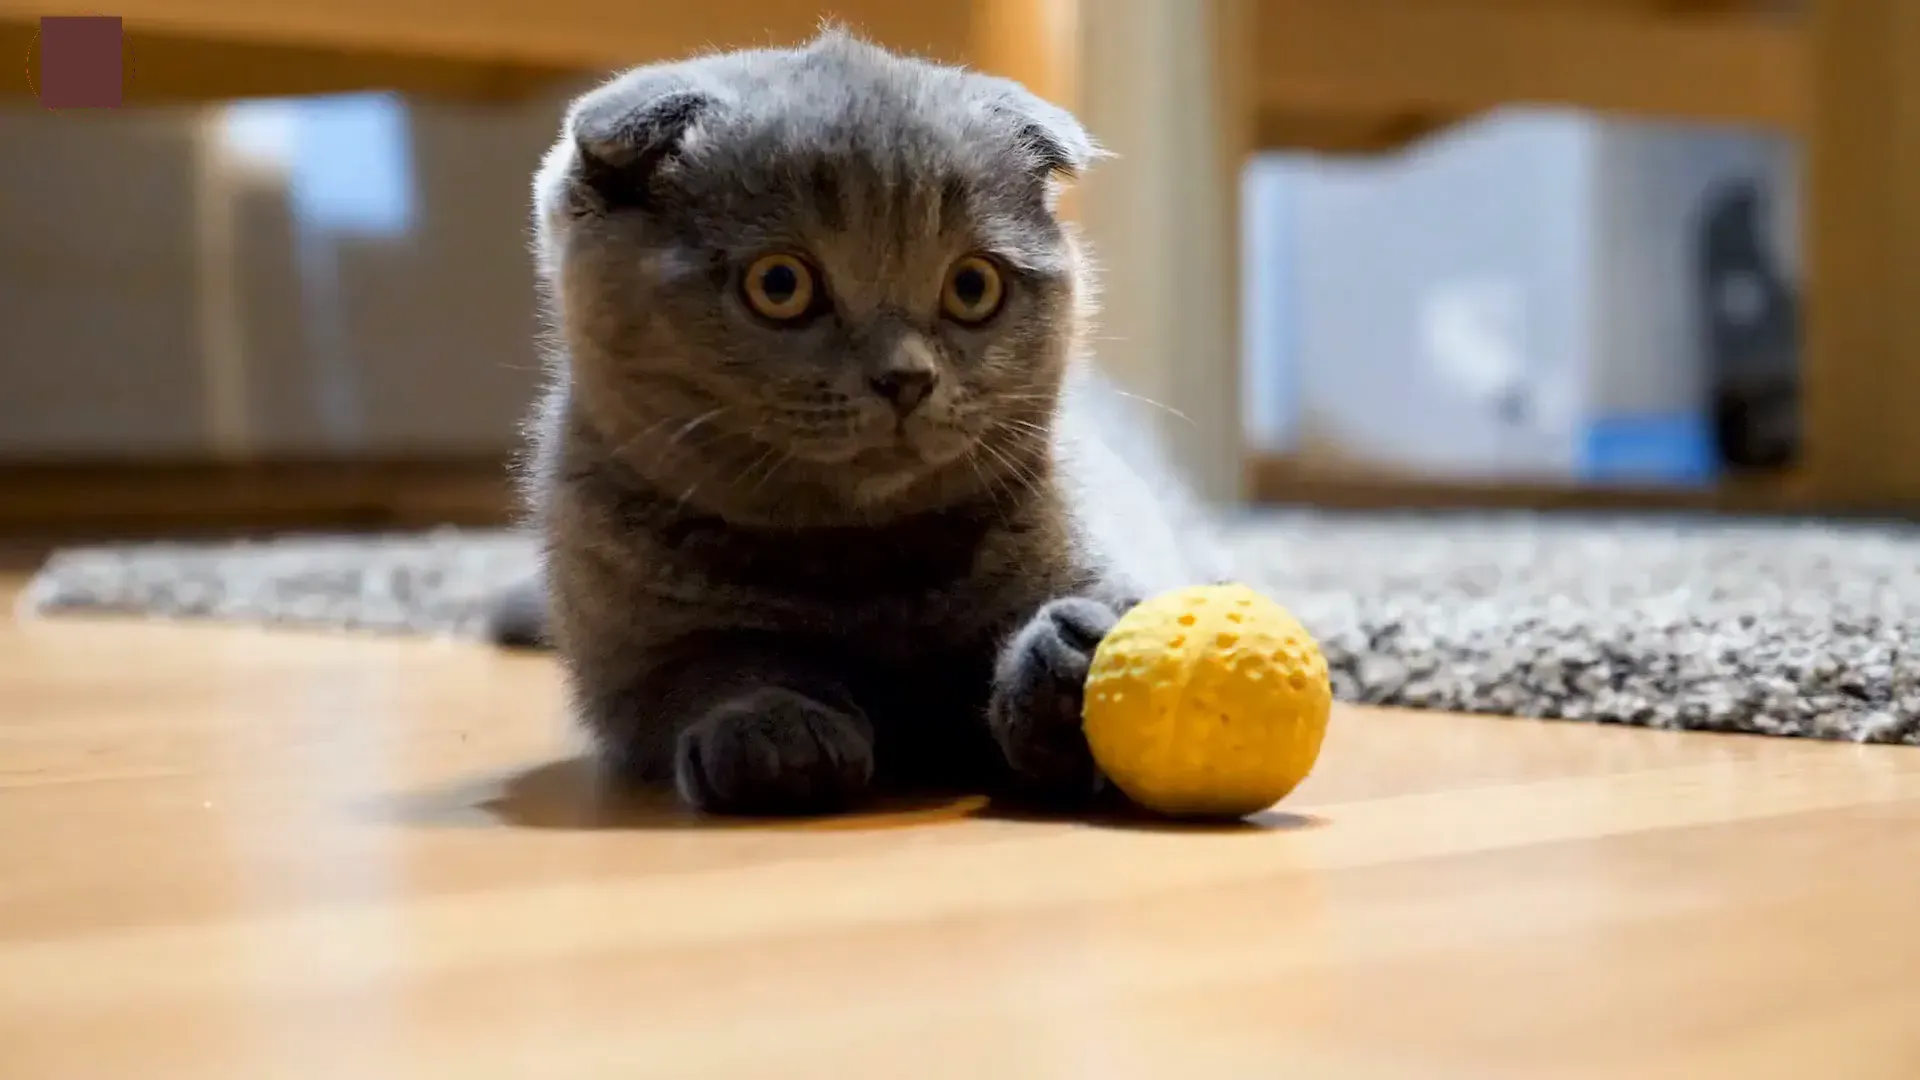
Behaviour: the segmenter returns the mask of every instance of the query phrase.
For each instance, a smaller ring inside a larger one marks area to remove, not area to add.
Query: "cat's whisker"
[[[1176,408],[1154,399],[1141,395],[1118,389],[1113,387],[1111,392],[1123,397],[1138,401],[1161,410],[1191,425],[1197,426],[1191,418]]]
[[[991,454],[991,448],[983,443],[975,443],[968,453],[967,458],[977,474],[982,476],[995,507],[996,512],[1000,514],[1003,521],[1010,520],[1013,512],[1019,505],[1018,492],[1006,484],[997,471],[981,472],[975,450],[988,450]],[[1004,508],[1001,500],[1003,493],[1009,501],[1011,508]]]
[[[1051,431],[1043,431],[1038,435],[1028,434],[1000,441],[1001,448],[1015,458],[1016,462],[1023,465],[1022,474],[1031,482],[1037,482],[1044,478],[1049,466],[1050,456],[1047,444],[1051,436]]]
[[[671,448],[702,425],[728,411],[728,406],[719,406],[688,421],[668,439],[667,445]]]
[[[978,462],[976,452],[977,446],[969,446],[961,458],[973,474],[975,478],[992,503],[996,514],[1003,523],[1009,520],[1007,511],[1001,504],[999,490],[981,469]]]
[[[737,492],[742,482],[759,473],[758,479],[745,491],[744,497],[750,499],[760,491],[780,469],[796,458],[790,451],[782,450],[773,443],[769,441],[760,455],[735,478],[733,485]]]
[[[759,492],[765,485],[783,467],[795,460],[793,454],[781,454],[746,493],[750,497]]]
[[[612,449],[612,456],[623,457],[637,448],[654,433],[663,428],[672,421],[673,417],[662,417],[647,425],[638,432],[627,437]]]
[[[1011,491],[1017,499],[1018,494],[1032,489],[1035,482],[1039,477],[1037,470],[1030,471],[1022,468],[1020,464],[1007,450],[990,439],[984,439],[975,444],[1002,467],[1002,477],[1015,481]]]
[[[751,477],[772,457],[777,453],[776,448],[770,443],[766,443],[759,454],[736,474],[728,483],[729,488],[737,492],[744,481]]]
[[[1045,443],[1051,440],[1053,432],[1051,428],[1016,418],[1002,417],[987,425],[983,438],[990,437],[997,433],[1011,433],[1016,439],[1024,444],[1035,443]]]
[[[1051,435],[1050,429],[1041,424],[1013,417],[1002,417],[988,429],[993,430],[1004,428],[1029,433],[1036,436],[1044,438]]]

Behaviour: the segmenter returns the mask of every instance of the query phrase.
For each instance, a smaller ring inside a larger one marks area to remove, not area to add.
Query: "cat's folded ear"
[[[1094,140],[1071,112],[1043,99],[1016,83],[1007,80],[993,109],[1016,124],[1016,138],[1035,175],[1043,179],[1076,179],[1095,162],[1109,155]]]
[[[576,152],[572,179],[582,194],[602,209],[644,208],[654,200],[659,170],[680,152],[693,126],[718,103],[712,95],[670,75],[634,72],[583,95],[569,110],[566,126]]]

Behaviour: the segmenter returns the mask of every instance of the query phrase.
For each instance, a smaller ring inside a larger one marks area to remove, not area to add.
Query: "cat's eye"
[[[997,313],[1004,299],[1004,284],[998,267],[984,256],[970,255],[955,262],[948,272],[942,293],[942,310],[949,319],[965,324],[983,323]]]
[[[816,292],[814,274],[804,261],[786,252],[762,255],[748,267],[742,283],[742,289],[746,302],[755,313],[769,320],[788,322],[800,319],[813,311]]]

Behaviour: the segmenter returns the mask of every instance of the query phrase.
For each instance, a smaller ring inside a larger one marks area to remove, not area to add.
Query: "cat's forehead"
[[[845,35],[828,35],[801,49],[744,52],[711,58],[702,74],[727,102],[702,129],[689,134],[698,148],[689,158],[714,168],[778,176],[798,171],[814,179],[824,169],[838,170],[844,183],[884,186],[927,180],[936,183],[981,182],[1004,176],[1018,147],[1006,138],[1007,126],[994,112],[1005,91],[998,81],[961,70],[894,55]]]
[[[929,164],[929,158],[890,158],[882,151],[871,154],[798,153],[711,175],[722,178],[687,207],[694,243],[741,256],[767,248],[793,247],[813,252],[839,276],[883,280],[899,276],[909,286],[917,275],[940,271],[948,262],[970,250],[984,250],[1013,265],[1036,272],[1059,273],[1066,270],[1058,223],[1032,198],[1002,197],[968,170]]]
[[[827,39],[804,49],[718,56],[700,81],[720,94],[726,104],[692,130],[670,171],[690,200],[706,241],[752,247],[785,242],[827,242],[861,259],[951,255],[953,245],[985,244],[1017,262],[1046,258],[1057,236],[1044,196],[1004,116],[993,112],[1004,90],[992,79],[892,55],[855,40]]]

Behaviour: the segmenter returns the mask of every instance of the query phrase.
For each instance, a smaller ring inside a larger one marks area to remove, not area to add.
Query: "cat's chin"
[[[916,474],[945,463],[950,455],[942,455],[929,449],[903,440],[861,449],[846,460],[846,465],[854,469],[877,474],[890,474],[899,473]]]
[[[913,486],[924,475],[921,470],[867,474],[852,485],[851,492],[856,505],[871,507],[881,505],[895,500]]]
[[[893,501],[920,483],[951,465],[966,453],[969,444],[962,440],[940,440],[934,445],[902,441],[862,449],[843,465],[844,474],[853,475],[848,489],[855,504],[871,507]]]

